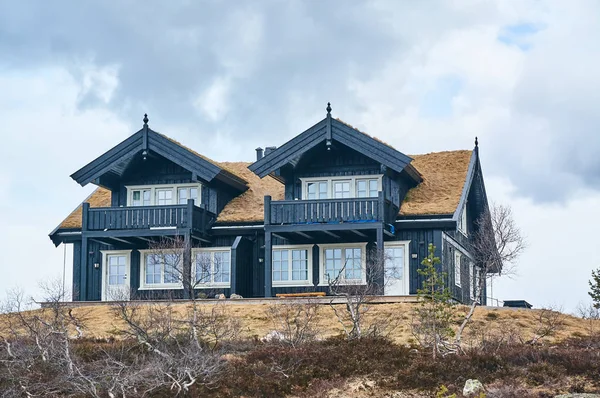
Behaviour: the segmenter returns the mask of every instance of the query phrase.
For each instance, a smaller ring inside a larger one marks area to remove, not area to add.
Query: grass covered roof
[[[400,208],[400,215],[407,216],[442,214],[452,214],[457,208],[467,176],[472,150],[459,150],[416,155],[409,155],[414,159],[411,163],[423,177],[423,182],[408,192]],[[284,200],[284,186],[274,179],[268,176],[261,179],[246,167],[252,163],[246,162],[220,162],[218,165],[248,182],[248,190],[231,200],[219,214],[217,222],[224,223],[263,222],[264,209],[264,195],[271,195],[273,200]],[[85,201],[92,207],[111,207],[111,192],[103,188],[97,188]],[[74,229],[81,228],[81,204],[60,224],[59,229]]]

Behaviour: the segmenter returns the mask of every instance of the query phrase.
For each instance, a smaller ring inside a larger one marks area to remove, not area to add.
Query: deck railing
[[[278,225],[321,223],[362,222],[376,222],[385,220],[385,204],[382,192],[379,192],[379,197],[369,198],[329,199],[321,200],[294,200],[272,201],[270,196],[265,196],[265,224]]]
[[[197,231],[207,231],[215,219],[215,215],[201,206],[195,206],[193,200],[189,200],[187,204],[179,205],[145,206],[90,208],[88,203],[84,203],[83,212],[84,228],[89,231],[102,231],[171,228],[191,228]]]

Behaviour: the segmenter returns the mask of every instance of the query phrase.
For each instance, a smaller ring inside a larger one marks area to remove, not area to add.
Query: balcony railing
[[[381,222],[385,220],[385,203],[382,192],[379,192],[379,196],[375,198],[360,198],[338,199],[312,200],[298,200],[272,201],[270,196],[265,196],[265,224],[280,225],[322,223],[363,222]]]
[[[210,228],[216,216],[203,207],[195,206],[193,200],[189,200],[187,204],[181,205],[141,206],[90,208],[88,203],[84,203],[82,219],[84,229],[88,231],[138,230],[143,229],[178,228],[190,228],[196,231],[205,232]]]

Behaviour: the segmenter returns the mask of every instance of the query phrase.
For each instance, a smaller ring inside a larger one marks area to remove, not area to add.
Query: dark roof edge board
[[[142,149],[143,144],[142,135],[142,129],[131,136],[124,140],[72,174],[71,177],[78,183],[83,186],[94,180],[98,176],[110,169],[110,166],[116,162],[122,161],[125,154],[133,154]]]
[[[281,166],[286,163],[291,156],[297,156],[302,153],[313,147],[313,145],[308,148],[304,141],[314,142],[321,135],[325,138],[326,130],[326,118],[311,127],[274,150],[260,159],[248,166],[249,169],[262,178]]]
[[[106,173],[117,163],[132,157],[145,147],[194,173],[209,182],[216,178],[238,190],[243,191],[247,188],[247,181],[204,158],[178,143],[148,128],[146,137],[145,127],[126,139],[71,175],[75,181],[84,186]]]

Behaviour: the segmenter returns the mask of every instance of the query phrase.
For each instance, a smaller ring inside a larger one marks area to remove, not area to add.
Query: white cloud
[[[212,122],[218,122],[222,120],[229,111],[229,99],[231,87],[231,80],[227,78],[216,78],[207,89],[200,94],[194,102],[195,107],[206,117]]]

